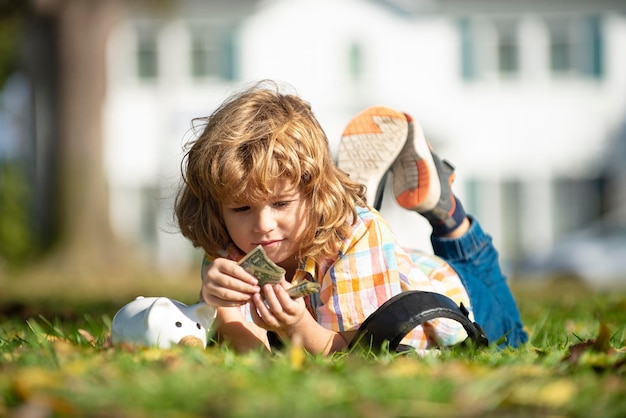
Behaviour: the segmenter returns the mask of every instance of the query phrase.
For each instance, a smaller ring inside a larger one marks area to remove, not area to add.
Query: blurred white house
[[[624,127],[626,116],[626,7],[619,2],[549,1],[340,0],[188,1],[174,2],[168,11],[135,10],[116,29],[110,39],[105,144],[107,174],[110,185],[111,222],[118,235],[145,248],[146,256],[164,266],[175,267],[192,260],[191,245],[178,235],[172,213],[173,198],[179,183],[183,144],[192,138],[191,119],[207,115],[231,93],[265,77],[288,83],[311,104],[326,130],[335,154],[342,130],[351,117],[365,107],[380,104],[394,107],[416,116],[437,152],[457,166],[456,191],[469,211],[475,214],[493,237],[505,262],[526,254],[538,254],[549,251],[556,237],[615,208],[626,207],[623,160],[608,158],[619,141],[626,141]],[[403,244],[429,250],[428,225],[415,214],[400,210],[388,188],[382,210]]]

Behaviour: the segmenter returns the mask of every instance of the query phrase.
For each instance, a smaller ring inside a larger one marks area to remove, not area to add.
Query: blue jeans
[[[438,256],[444,258],[457,272],[468,293],[473,310],[475,321],[482,326],[491,344],[504,337],[505,341],[499,345],[516,347],[528,341],[528,336],[523,327],[518,308],[499,265],[497,252],[492,243],[492,238],[484,232],[478,222],[470,216],[471,225],[469,231],[461,237],[455,238],[431,237],[434,253]]]

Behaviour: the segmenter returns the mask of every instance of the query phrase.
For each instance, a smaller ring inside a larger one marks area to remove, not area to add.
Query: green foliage
[[[454,348],[421,358],[414,355],[373,354],[357,352],[336,354],[330,357],[312,356],[293,346],[274,354],[256,352],[239,356],[223,346],[211,346],[204,350],[192,347],[176,347],[170,350],[111,346],[107,339],[114,307],[103,313],[92,312],[73,322],[38,317],[27,321],[8,319],[0,325],[0,417],[36,408],[45,416],[194,417],[414,417],[587,416],[620,417],[626,415],[626,309],[626,293],[571,295],[563,288],[563,293],[545,292],[520,296],[519,301],[531,334],[531,342],[522,348],[499,350],[493,347],[477,350]]]
[[[32,253],[34,241],[30,227],[29,216],[29,193],[25,170],[17,163],[0,164],[0,262],[3,261],[12,266],[23,265]]]

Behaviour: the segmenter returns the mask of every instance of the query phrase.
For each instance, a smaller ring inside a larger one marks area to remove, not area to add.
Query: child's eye
[[[278,201],[273,204],[273,206],[279,208],[288,206],[291,202],[287,201]]]
[[[246,211],[247,210],[251,208],[248,206],[243,206],[239,207],[231,208],[232,211],[237,213]]]

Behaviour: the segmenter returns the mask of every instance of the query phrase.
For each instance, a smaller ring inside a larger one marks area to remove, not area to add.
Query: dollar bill
[[[261,269],[253,268],[249,268],[251,269],[246,269],[247,271],[258,279],[258,286],[263,286],[266,284],[278,284],[282,279],[284,277],[273,272],[269,272]]]
[[[268,271],[272,271],[283,275],[285,274],[285,270],[271,261],[265,252],[262,246],[260,244],[242,258],[239,262],[240,265],[245,268],[250,265],[252,265],[258,268]]]
[[[243,257],[238,263],[247,271],[258,279],[258,285],[261,287],[266,284],[277,284],[281,281],[285,274],[285,270],[271,261],[263,249],[263,247],[259,245]],[[318,292],[320,288],[319,284],[306,280],[304,280],[287,289],[287,293],[294,299],[302,297]]]
[[[302,297],[318,292],[321,286],[317,283],[305,280],[287,289],[287,292],[292,299],[296,299]]]
[[[279,283],[285,275],[285,270],[271,261],[263,249],[263,247],[259,245],[243,257],[238,263],[240,265],[248,272],[256,277],[259,281],[258,285],[262,286],[268,283],[273,284]]]

